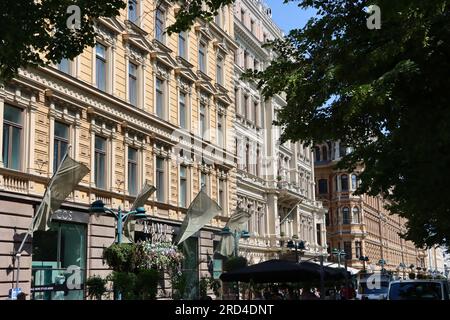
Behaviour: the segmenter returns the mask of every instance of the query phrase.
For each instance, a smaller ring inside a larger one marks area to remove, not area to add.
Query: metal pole
[[[320,257],[320,270],[321,292],[320,299],[323,300],[324,300],[325,296],[325,292],[324,275],[324,267],[323,262],[324,264],[324,258],[322,254]]]
[[[119,205],[118,212],[118,217],[117,221],[118,233],[117,242],[120,244],[122,241],[122,231],[123,223],[122,219],[123,219],[122,215],[122,211],[120,206]]]
[[[238,237],[237,230],[235,230],[234,233],[234,238],[235,248],[234,253],[235,251],[235,256],[237,259],[238,255]],[[239,281],[236,281],[236,300],[240,300],[239,287]]]

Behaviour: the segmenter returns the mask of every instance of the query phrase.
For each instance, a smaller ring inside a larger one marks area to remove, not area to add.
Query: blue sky
[[[297,5],[299,1],[295,1],[284,4],[282,0],[264,0],[267,4],[272,10],[272,18],[279,27],[287,34],[291,29],[302,27],[305,25],[309,18],[315,15],[315,11],[310,9],[306,10],[301,9]]]

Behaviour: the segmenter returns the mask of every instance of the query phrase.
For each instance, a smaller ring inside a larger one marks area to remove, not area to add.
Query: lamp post
[[[381,258],[378,262],[378,263],[381,267],[382,268],[381,271],[383,273],[386,271],[384,267],[387,263],[386,260],[382,259]]]
[[[232,235],[234,240],[234,257],[238,257],[239,247],[239,240],[240,238],[244,239],[248,239],[250,236],[249,232],[245,230],[239,231],[236,228],[233,233],[228,226],[225,226],[219,233],[219,235],[224,236],[228,236]],[[236,285],[236,299],[239,300],[239,283],[237,280]]]
[[[360,255],[359,260],[363,262],[363,271],[366,272],[366,262],[370,261],[369,260],[368,256],[361,256]]]
[[[341,256],[346,256],[346,254],[344,250],[340,250],[340,249],[335,248],[332,250],[332,254],[336,256],[337,256],[338,264],[338,268],[340,268],[341,258]]]
[[[295,240],[291,240],[287,242],[287,247],[291,249],[295,249],[296,258],[296,262],[298,263],[301,262],[301,257],[303,256],[305,248],[305,242],[303,241],[299,241],[298,244]],[[300,254],[299,256],[299,252],[300,250]],[[299,259],[300,256],[300,261]]]
[[[90,207],[89,211],[93,213],[106,213],[114,216],[117,221],[117,239],[116,243],[121,244],[122,240],[123,225],[129,217],[133,217],[136,219],[146,219],[147,217],[145,213],[146,212],[143,207],[139,207],[135,210],[125,212],[119,207],[116,212],[112,209],[105,207],[105,206],[102,200],[97,200],[92,203]],[[117,300],[121,300],[121,293],[117,291]]]

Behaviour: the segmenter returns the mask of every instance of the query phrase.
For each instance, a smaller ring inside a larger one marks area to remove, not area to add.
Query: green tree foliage
[[[95,42],[94,22],[97,17],[112,17],[119,14],[119,10],[125,8],[127,4],[127,0],[111,0],[107,1],[91,0],[43,0],[39,1],[31,0],[1,0],[0,5],[0,82],[10,80],[17,72],[18,68],[24,68],[32,66],[45,65],[49,63],[59,63],[63,57],[72,59],[81,53],[88,46],[93,46]],[[81,23],[79,29],[68,29],[67,20],[73,14],[67,10],[70,5],[77,5],[81,10]]]
[[[106,279],[103,279],[99,276],[92,276],[87,279],[85,284],[87,288],[87,293],[88,297],[94,298],[98,300],[101,300],[106,291],[106,287],[107,281]]]
[[[246,74],[256,80],[266,98],[284,92],[288,105],[279,112],[277,124],[283,128],[282,140],[321,142],[329,140],[341,140],[354,150],[341,160],[337,167],[351,171],[359,164],[364,165],[358,192],[373,195],[383,195],[391,203],[389,210],[408,219],[407,231],[403,236],[419,246],[450,243],[450,207],[442,196],[450,192],[448,180],[450,173],[450,79],[447,74],[450,69],[450,0],[298,0],[300,8],[314,8],[318,14],[308,22],[304,28],[293,30],[284,38],[268,44],[277,57],[265,71]],[[370,5],[377,5],[381,10],[381,29],[370,30],[366,25],[371,13],[367,10]],[[186,22],[180,22],[177,26],[185,26]]]

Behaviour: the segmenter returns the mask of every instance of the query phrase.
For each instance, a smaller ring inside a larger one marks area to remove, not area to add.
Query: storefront
[[[87,253],[87,226],[89,222],[89,213],[65,209],[60,209],[53,214],[50,229],[46,231],[34,231],[33,236],[32,273],[31,286],[31,299],[40,300],[80,300],[84,299],[84,285],[86,277]]]

